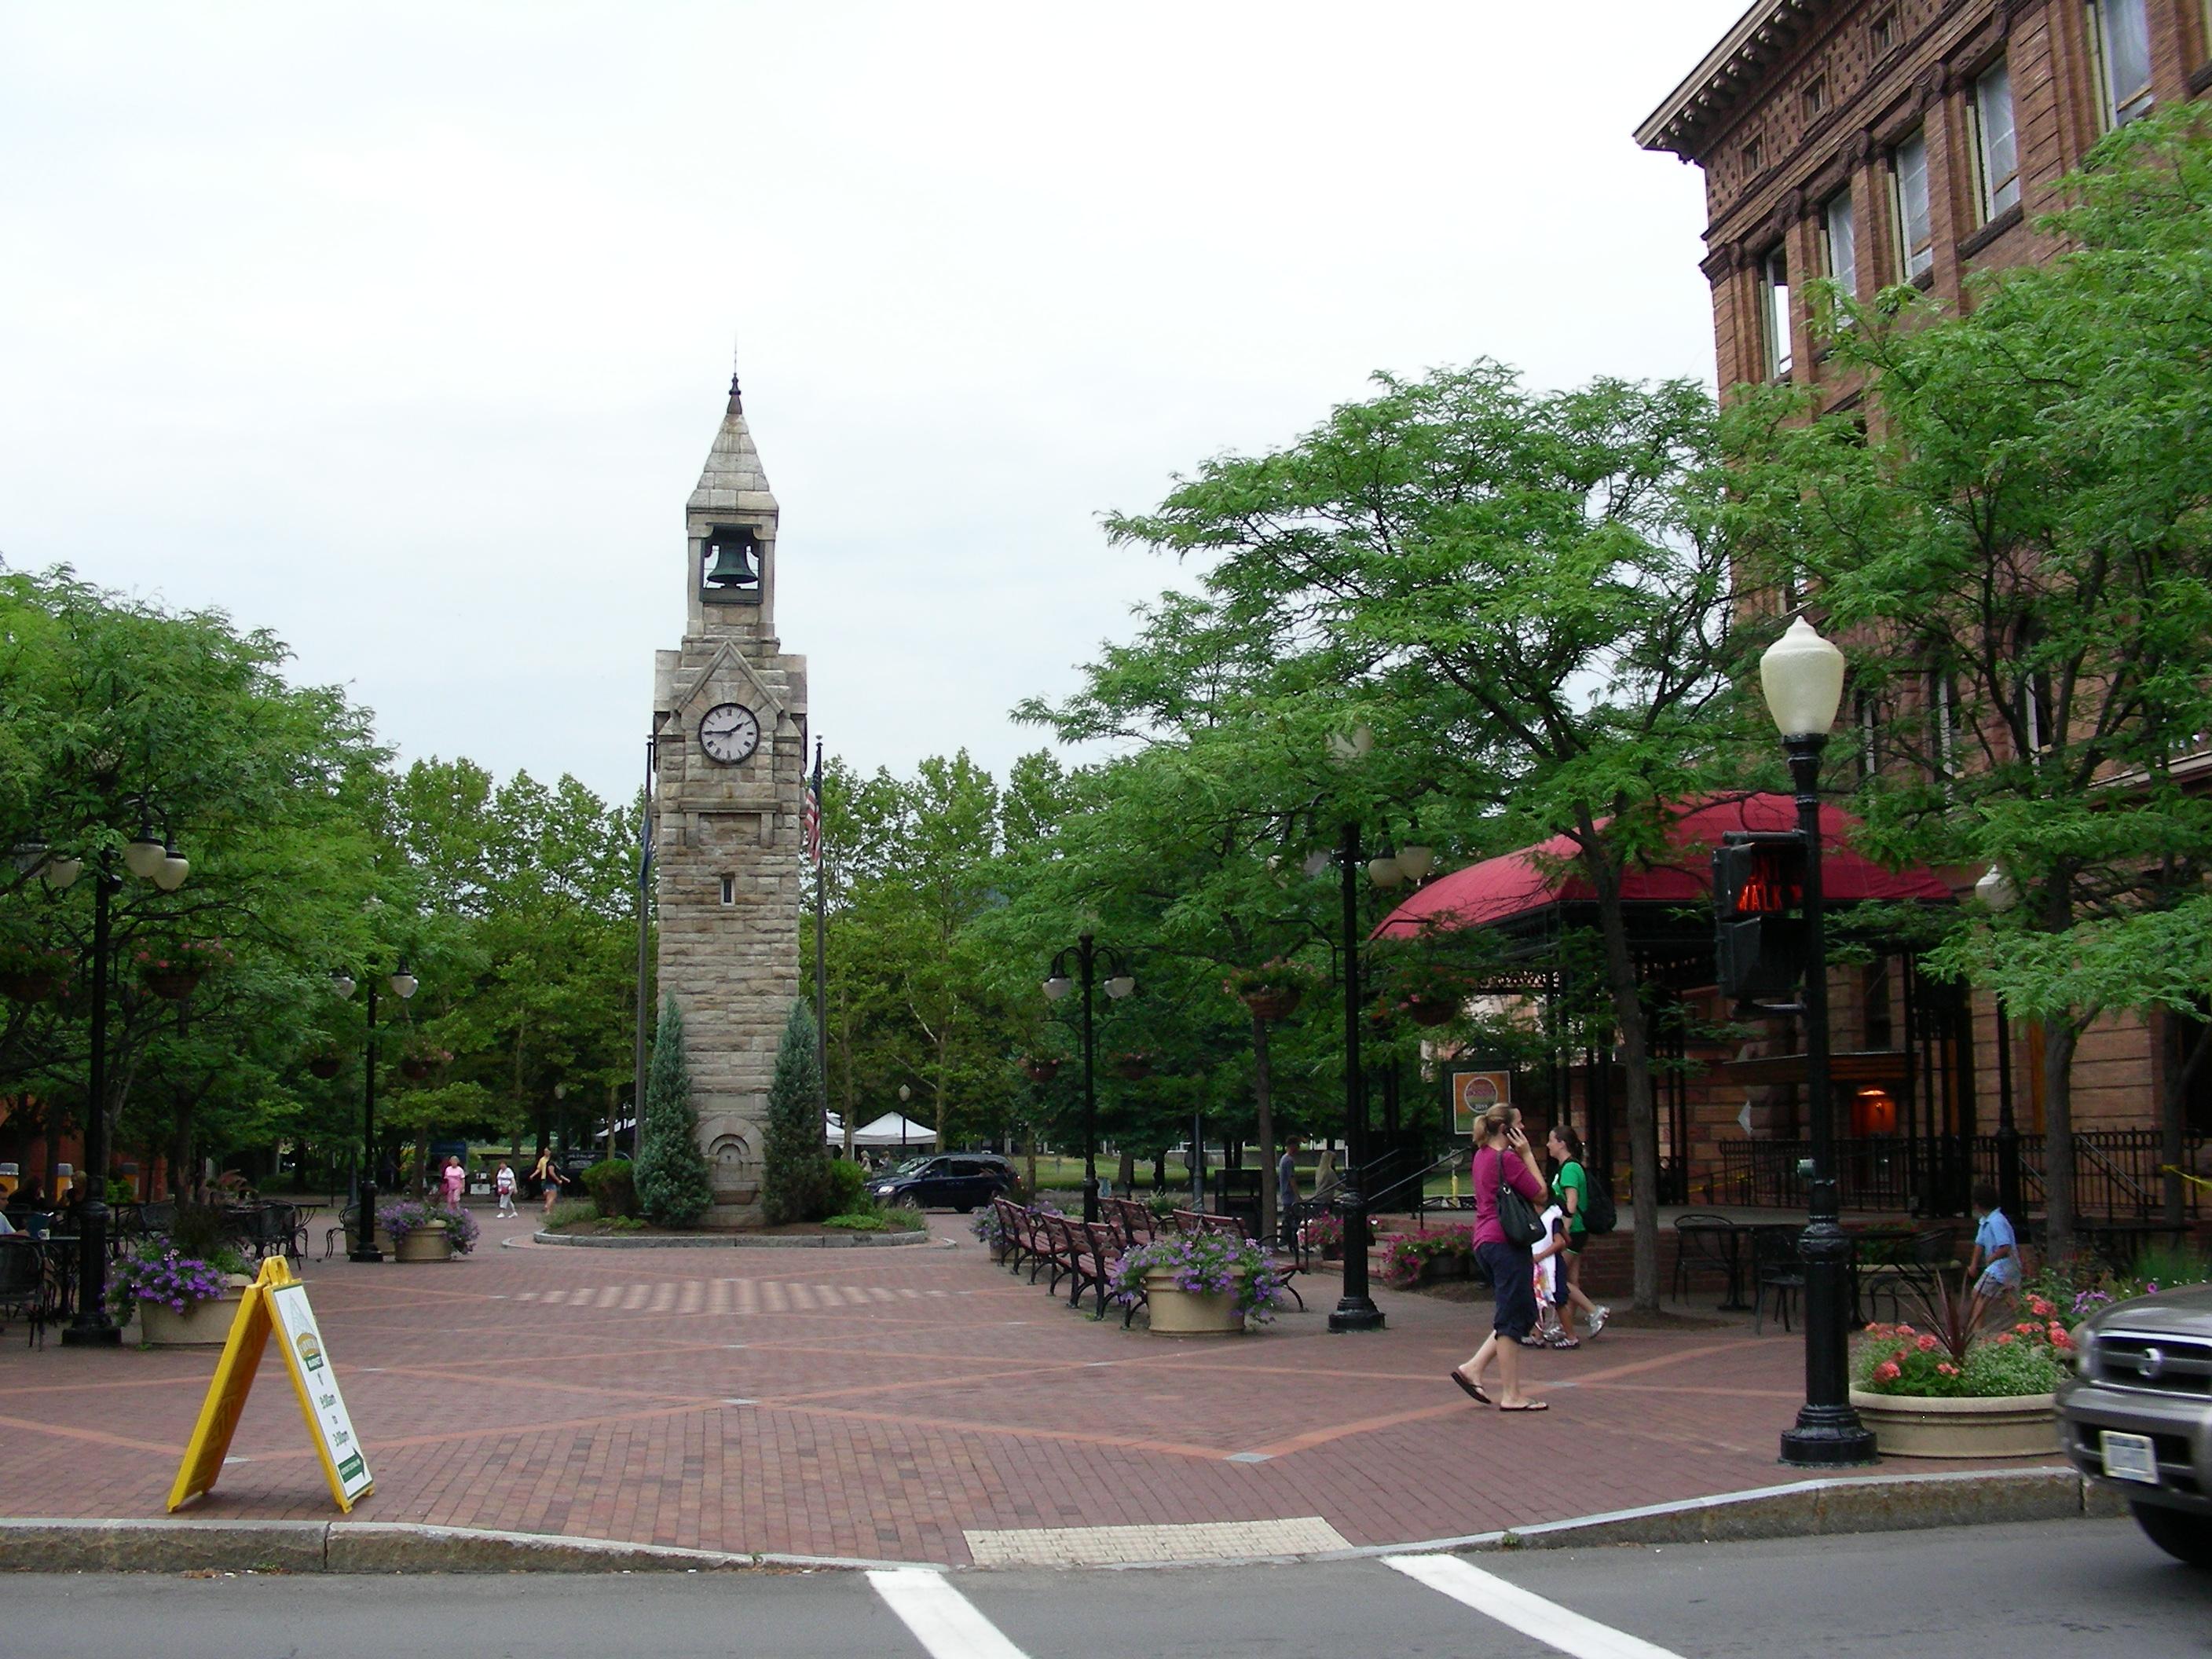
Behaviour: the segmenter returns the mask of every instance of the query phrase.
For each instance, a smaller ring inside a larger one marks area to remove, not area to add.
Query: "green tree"
[[[697,1143],[697,1121],[692,1102],[682,1016],[672,994],[665,1000],[656,1030],[641,1123],[644,1147],[635,1162],[637,1197],[644,1217],[659,1227],[682,1227],[696,1222],[713,1204],[713,1192],[708,1163]]]
[[[830,1192],[829,1159],[820,1113],[816,1025],[805,998],[794,1000],[779,1048],[769,1094],[762,1186],[765,1218],[770,1225],[820,1219]]]

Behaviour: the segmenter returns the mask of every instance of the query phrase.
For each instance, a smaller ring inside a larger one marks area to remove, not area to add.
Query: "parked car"
[[[1013,1173],[1003,1160],[991,1155],[953,1154],[915,1159],[870,1183],[869,1193],[881,1202],[909,1204],[918,1207],[949,1207],[964,1214],[986,1203],[1014,1184]]]
[[[2063,1450],[2076,1468],[2122,1496],[2144,1533],[2165,1552],[2197,1567],[2212,1569],[2212,1285],[2198,1285],[2118,1304],[2093,1316],[2080,1331],[2075,1374],[2057,1391]]]

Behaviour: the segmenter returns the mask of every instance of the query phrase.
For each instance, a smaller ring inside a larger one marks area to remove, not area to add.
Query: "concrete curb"
[[[577,1537],[398,1522],[0,1518],[0,1572],[178,1572],[197,1571],[352,1573],[636,1572],[853,1571],[940,1566],[944,1564],[773,1553],[741,1554]],[[1304,1554],[1249,1558],[1265,1562],[1348,1560],[1408,1553],[1684,1544],[1921,1529],[1963,1524],[2124,1516],[2123,1500],[2069,1468],[1815,1480],[1482,1534]],[[1243,1565],[1238,1559],[1133,1563],[1085,1571],[1134,1571]]]
[[[764,1249],[913,1248],[953,1243],[937,1239],[925,1230],[919,1236],[878,1234],[825,1235],[818,1237],[785,1236],[756,1237],[719,1234],[642,1236],[573,1236],[539,1231],[532,1234],[530,1242],[537,1244],[605,1249],[737,1248]],[[521,1241],[502,1240],[503,1247],[513,1247]]]
[[[398,1522],[26,1518],[0,1520],[0,1572],[179,1572],[198,1571],[368,1574],[871,1570],[915,1566],[917,1563],[768,1553],[741,1554],[578,1537]]]

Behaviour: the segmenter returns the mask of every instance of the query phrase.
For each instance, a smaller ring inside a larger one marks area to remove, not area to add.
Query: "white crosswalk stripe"
[[[1452,1555],[1425,1554],[1385,1557],[1385,1565],[1498,1622],[1576,1659],[1680,1659],[1674,1652],[1582,1615]]]
[[[878,1595],[907,1627],[932,1659],[1028,1659],[1022,1652],[939,1571],[923,1569],[870,1571],[866,1577]]]

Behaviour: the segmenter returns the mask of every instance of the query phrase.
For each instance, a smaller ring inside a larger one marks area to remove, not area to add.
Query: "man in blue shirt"
[[[2000,1206],[1996,1188],[1984,1182],[1972,1188],[1972,1203],[1978,1222],[1974,1245],[1966,1267],[1966,1278],[1972,1283],[1975,1299],[1984,1302],[2012,1296],[2021,1283],[2021,1270],[2014,1228]]]

